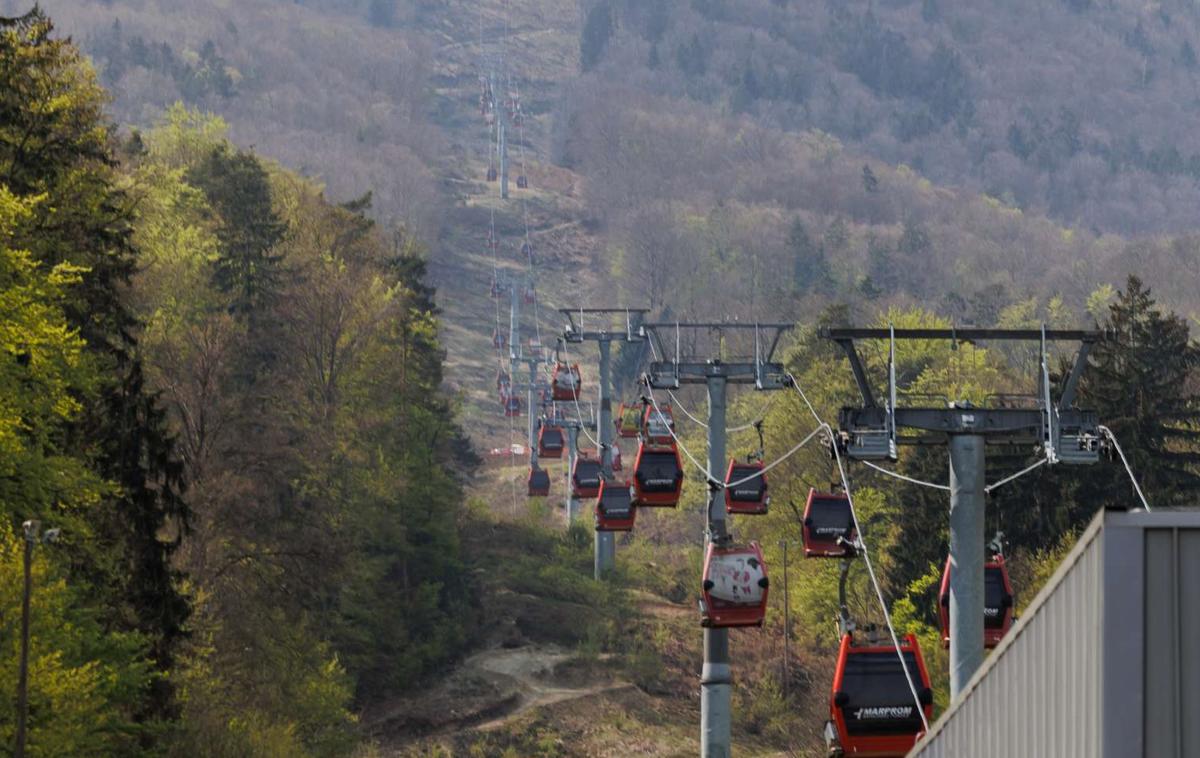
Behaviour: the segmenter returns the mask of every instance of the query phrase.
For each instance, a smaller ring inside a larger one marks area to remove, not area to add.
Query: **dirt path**
[[[522,714],[533,709],[605,693],[635,688],[632,684],[622,681],[605,681],[581,687],[573,686],[559,674],[560,667],[572,661],[573,655],[556,646],[527,645],[519,648],[491,647],[467,658],[438,685],[418,695],[391,702],[364,715],[363,724],[379,741],[386,754],[393,754],[416,737],[450,737],[465,732],[477,731],[484,732],[500,729]]]
[[[483,652],[465,663],[496,674],[510,677],[521,690],[521,697],[518,703],[511,711],[476,726],[479,731],[493,730],[501,727],[528,710],[566,701],[633,687],[629,682],[614,682],[579,688],[560,686],[553,682],[553,671],[560,664],[569,660],[572,656],[556,650],[532,646],[511,650],[495,649]]]

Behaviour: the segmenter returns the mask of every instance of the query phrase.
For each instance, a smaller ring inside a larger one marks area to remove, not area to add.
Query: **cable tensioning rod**
[[[921,480],[910,477],[875,464],[870,461],[864,460],[859,462],[864,464],[868,467],[886,475],[909,483],[934,489],[945,491],[951,491],[949,486]]]

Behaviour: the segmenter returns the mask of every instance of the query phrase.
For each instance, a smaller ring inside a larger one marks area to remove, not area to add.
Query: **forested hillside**
[[[461,481],[472,464],[448,403],[434,399],[443,373],[436,312],[419,241],[408,237],[385,238],[365,215],[371,195],[340,205],[325,199],[321,186],[228,141],[224,121],[176,106],[143,132],[118,136],[103,114],[105,96],[85,59],[36,11],[0,27],[0,164],[0,248],[3,252],[4,444],[2,665],[2,740],[12,742],[22,562],[22,522],[31,518],[61,532],[60,540],[35,547],[29,706],[29,755],[342,755],[360,742],[355,716],[363,702],[406,687],[462,649],[478,624],[459,551],[455,517],[462,510]]]
[[[1068,225],[1125,233],[1190,230],[1200,177],[1200,146],[1188,125],[1197,113],[1198,62],[1194,46],[1200,17],[1191,2],[1136,3],[1083,0],[1027,1],[1003,4],[938,0],[895,0],[813,3],[794,0],[590,1],[585,4],[581,59],[601,80],[622,82],[622,89],[695,99],[718,113],[747,115],[762,123],[787,130],[820,129],[889,164],[906,164],[936,182],[987,193],[1023,210],[1046,213]]]
[[[1104,327],[1117,337],[1094,351],[1079,394],[1121,441],[1148,498],[1160,505],[1191,505],[1200,484],[1197,407],[1200,240],[1193,217],[1200,194],[1195,7],[1183,3],[767,0],[298,0],[50,0],[39,15],[17,0],[1,1],[0,120],[0,349],[8,353],[0,427],[0,572],[0,704],[16,687],[23,521],[34,516],[63,536],[35,547],[29,754],[527,756],[695,754],[701,637],[696,610],[706,479],[690,462],[679,509],[641,509],[634,532],[619,537],[614,579],[592,580],[592,517],[566,524],[557,462],[550,498],[526,498],[525,418],[504,418],[496,401],[497,372],[511,367],[492,339],[509,328],[509,305],[490,290],[504,278],[522,289],[517,334],[549,346],[562,324],[555,307],[649,307],[651,319],[797,321],[779,354],[824,421],[857,397],[848,365],[818,326]],[[811,487],[827,488],[839,475],[819,437],[771,471],[771,513],[733,522],[738,540],[759,540],[773,575],[765,628],[734,632],[734,741],[740,755],[820,755],[834,652],[837,572],[831,561],[798,561],[801,509]],[[898,629],[922,639],[939,709],[948,701],[935,595],[947,547],[945,495],[855,465],[850,476],[880,582]],[[987,533],[1003,532],[1020,611],[1096,509],[1134,502],[1126,469],[1107,460],[1087,470],[1046,467],[988,500]],[[1032,390],[1035,353],[993,344],[916,342],[899,356],[900,398],[975,401]],[[763,457],[773,462],[815,430],[806,402],[791,392],[734,394],[729,426],[763,420]],[[524,119],[508,138],[513,171],[529,179],[506,200],[486,178],[497,135],[480,114],[480,75],[495,73]],[[897,470],[936,483],[947,478],[944,451],[905,449]],[[618,348],[613,366],[623,400],[635,401],[645,352]],[[860,564],[850,576],[852,613],[864,625],[884,620]],[[1033,460],[1020,450],[991,459],[989,482],[1021,470]],[[595,399],[595,353],[572,345],[588,398]],[[702,459],[705,430],[678,415],[680,442]],[[730,439],[729,454],[744,458],[761,443],[749,426]],[[882,383],[886,355],[874,345],[863,354],[871,377]],[[672,401],[701,416],[704,393],[682,390]],[[12,706],[0,712],[0,742],[13,740]],[[1053,382],[1061,383],[1069,353],[1054,353]],[[782,585],[783,543],[791,547],[790,585]]]

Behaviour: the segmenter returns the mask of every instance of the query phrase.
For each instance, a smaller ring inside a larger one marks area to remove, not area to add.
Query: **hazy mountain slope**
[[[441,191],[434,167],[445,153],[444,136],[426,120],[426,88],[431,65],[430,47],[416,34],[371,27],[361,15],[319,10],[288,2],[217,2],[213,0],[177,0],[117,2],[54,0],[42,4],[63,33],[70,34],[90,54],[113,97],[111,113],[119,123],[147,126],[178,99],[225,117],[233,139],[327,184],[332,196],[343,199],[372,190],[376,215],[385,220],[402,219],[427,237],[437,234]],[[15,14],[30,5],[22,0],[2,0],[0,13]]]
[[[583,47],[595,50],[596,69],[606,81],[623,80],[640,89],[693,97],[718,112],[744,112],[785,129],[822,128],[883,161],[909,164],[934,181],[1010,197],[1021,208],[1048,212],[1063,221],[1126,234],[1190,229],[1200,191],[1200,139],[1195,128],[1200,77],[1195,47],[1200,18],[1194,3],[1066,0],[995,3],[973,0],[860,0],[823,3],[794,0],[588,0],[589,14],[614,18],[612,35],[597,23]]]

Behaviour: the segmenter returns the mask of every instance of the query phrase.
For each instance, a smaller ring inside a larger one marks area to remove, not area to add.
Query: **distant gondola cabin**
[[[506,417],[520,417],[522,405],[520,398],[515,394],[506,396],[504,405]]]
[[[636,516],[636,506],[633,499],[629,481],[602,481],[597,497],[595,511],[595,530],[600,531],[632,531]]]
[[[563,429],[555,425],[544,423],[539,430],[538,439],[538,453],[539,457],[558,459],[562,457],[565,444]]]
[[[643,420],[643,436],[647,441],[657,444],[674,444],[674,432],[675,426],[671,404],[663,404],[658,406],[649,405],[645,408]]]
[[[601,464],[597,459],[580,455],[576,459],[572,474],[572,495],[578,499],[589,499],[597,497],[602,482],[601,473]]]
[[[763,464],[759,461],[741,463],[731,460],[725,477],[725,498],[727,512],[731,514],[756,515],[767,514],[770,500],[766,476],[763,472]]]
[[[899,655],[892,645],[855,645],[851,635],[846,633],[842,638],[830,696],[830,719],[826,732],[831,754],[874,758],[901,757],[907,754],[924,728],[921,716],[923,710],[927,720],[932,720],[932,693],[929,676],[916,638],[911,635],[901,638]],[[911,688],[905,673],[905,665],[913,681]]]
[[[527,479],[528,489],[528,495],[531,497],[541,497],[548,496],[550,491],[551,483],[549,472],[544,469],[538,468],[531,468]]]
[[[673,447],[655,446],[642,441],[639,445],[634,464],[634,488],[638,505],[660,507],[675,507],[681,497],[684,475],[681,458],[677,449]]]
[[[567,401],[578,400],[581,386],[581,376],[578,364],[569,365],[560,362],[556,364],[553,372],[551,384],[552,392],[552,400],[557,401]]]
[[[850,556],[857,537],[849,499],[845,494],[821,492],[814,489],[810,489],[804,512],[802,532],[806,557],[827,558],[838,558]]]
[[[741,546],[719,547],[710,542],[705,559],[702,589],[702,626],[716,628],[754,626],[761,626],[765,617],[768,598],[769,582],[761,548],[756,542]]]
[[[1011,627],[1014,621],[1013,611],[1015,599],[1003,556],[997,555],[985,564],[984,579],[984,643],[986,648],[995,648]],[[950,639],[950,618],[949,611],[951,566],[949,557],[945,565],[939,592],[938,610],[943,646],[948,647]]]

